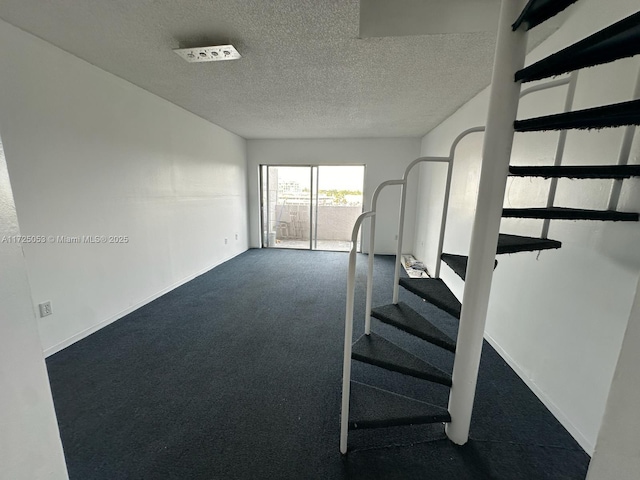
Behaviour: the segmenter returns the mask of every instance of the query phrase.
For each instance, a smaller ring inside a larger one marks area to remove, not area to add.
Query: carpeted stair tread
[[[417,295],[446,312],[458,318],[460,318],[461,304],[444,282],[440,279],[432,278],[401,278],[399,284],[407,290]]]
[[[625,102],[569,112],[514,121],[515,131],[522,132],[575,129],[584,129],[616,127],[630,125],[640,125],[640,99]]]
[[[633,56],[640,53],[640,11],[595,33],[572,45],[517,72],[515,76],[516,81],[528,82],[559,75],[583,68],[611,62],[616,60]]]
[[[350,394],[349,429],[358,429],[420,424],[450,422],[451,418],[449,412],[444,408],[358,382],[351,381]]]
[[[443,253],[440,258],[459,276],[464,280],[466,279],[466,275],[468,260],[468,256],[459,255],[453,254]],[[494,264],[494,270],[497,266],[497,259]]]
[[[496,254],[510,254],[528,251],[536,251],[550,249],[556,249],[561,247],[561,242],[555,240],[506,234],[501,233],[499,237]]]
[[[527,31],[558,14],[569,6],[578,0],[530,0],[527,4],[518,18],[512,26],[514,31],[518,29],[522,25],[524,25]]]
[[[390,304],[372,309],[371,315],[384,323],[391,325],[435,345],[454,353],[456,346],[455,341],[450,338],[444,333],[421,315],[403,302],[396,304]]]
[[[602,211],[598,210],[588,210],[558,207],[552,207],[548,208],[507,208],[503,209],[502,217],[509,218],[526,218],[545,219],[568,220],[589,220],[612,221],[638,221],[639,217],[638,213],[632,212],[621,212],[609,210]]]
[[[640,165],[595,165],[593,166],[510,166],[509,169],[510,176],[555,178],[594,179],[616,179],[629,178],[635,176],[640,176]]]
[[[352,345],[352,359],[377,366],[385,369],[448,386],[452,386],[451,376],[443,371],[426,362],[384,338],[372,332],[370,335],[363,335]]]

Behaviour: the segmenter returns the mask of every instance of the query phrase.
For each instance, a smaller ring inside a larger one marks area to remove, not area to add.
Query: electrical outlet
[[[238,235],[236,232],[235,236],[235,240],[238,240]]]
[[[52,314],[52,311],[51,302],[49,301],[39,304],[40,317],[44,317]]]
[[[228,240],[226,237],[224,240],[225,246],[228,242]]]

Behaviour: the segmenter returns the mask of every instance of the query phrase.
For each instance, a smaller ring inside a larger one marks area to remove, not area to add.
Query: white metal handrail
[[[372,299],[376,217],[378,196],[385,187],[399,185],[401,188],[400,216],[398,226],[398,239],[394,280],[393,303],[398,304],[399,286],[406,201],[406,188],[410,172],[417,165],[424,162],[447,163],[447,173],[435,272],[435,277],[439,278],[451,186],[453,162],[458,145],[468,134],[485,132],[486,126],[477,126],[465,130],[453,141],[448,157],[420,157],[411,162],[406,168],[402,179],[383,181],[376,189],[372,197],[371,210],[363,213],[357,218],[352,231],[347,281],[343,370],[341,417],[340,450],[342,454],[346,454],[348,433],[352,344],[355,292],[355,282],[357,238],[364,220],[370,217],[370,229],[366,294],[365,334],[370,335]],[[575,74],[569,77],[544,83],[522,91],[520,98],[532,93],[568,84],[575,92]],[[558,151],[563,151],[564,147],[559,145]],[[573,91],[566,96],[573,98]]]
[[[386,181],[379,185],[375,192],[372,201],[372,210],[376,212],[376,203],[379,192],[388,185],[402,185],[402,194],[400,220],[398,230],[398,242],[396,256],[396,270],[394,276],[393,304],[397,304],[399,295],[399,279],[401,264],[402,246],[404,226],[404,217],[406,202],[406,191],[408,176],[413,167],[422,162],[448,162],[448,167],[446,181],[435,269],[434,274],[435,278],[439,278],[441,269],[447,218],[452,178],[453,162],[458,145],[465,137],[471,134],[485,132],[486,126],[476,126],[468,129],[459,134],[452,143],[448,157],[419,157],[407,166],[402,180]],[[569,85],[570,90],[567,94],[567,105],[572,105],[575,88],[577,72],[575,72],[567,77],[542,83],[521,91],[518,97],[522,98],[530,94],[562,86]],[[367,304],[365,316],[365,333],[370,334],[370,315],[372,303],[372,287],[373,255],[369,259],[369,267],[367,283]],[[370,255],[374,251],[375,233],[375,217],[371,221],[370,245],[369,249]],[[561,162],[564,149],[564,143],[557,148],[559,153],[556,157]],[[550,202],[553,202],[552,194],[550,190]]]
[[[409,174],[413,167],[423,162],[446,163],[452,163],[452,157],[419,157],[409,164],[406,168],[403,177],[403,183],[401,191],[401,197],[400,216],[398,229],[398,233],[396,257],[396,263],[394,277],[393,300],[394,305],[398,303],[399,295],[399,281],[401,266],[401,262],[403,238],[404,224],[406,201],[406,187]]]
[[[351,358],[353,327],[353,316],[355,292],[355,273],[356,261],[357,239],[361,225],[365,218],[370,217],[375,218],[375,211],[369,211],[363,213],[357,218],[352,231],[351,244],[347,281],[344,349],[342,394],[341,421],[340,451],[345,455],[347,448],[348,422],[349,414],[350,383],[351,369]]]
[[[373,276],[374,257],[375,247],[375,236],[376,218],[375,215],[370,218],[370,232],[369,239],[368,262],[367,281],[366,294],[365,323],[365,334],[369,335],[370,333],[372,300]],[[376,189],[372,197],[371,211],[376,212],[378,196],[385,187],[395,185],[404,185],[405,181],[403,180],[389,180],[381,183]]]
[[[572,79],[570,74],[569,76],[559,79],[538,84],[528,88],[524,89],[520,92],[519,97],[521,99],[529,94],[561,86],[568,85]]]
[[[399,288],[399,278],[401,265],[402,245],[404,225],[404,217],[406,201],[406,183],[409,173],[414,166],[423,162],[448,162],[448,166],[439,238],[434,276],[439,279],[441,268],[441,256],[443,252],[446,225],[452,177],[453,162],[458,145],[468,134],[485,132],[486,126],[477,126],[465,130],[454,140],[450,149],[449,157],[420,157],[407,166],[403,178],[402,195],[396,259],[396,269],[394,279],[393,304],[398,304]],[[568,77],[539,84],[524,90],[518,96],[522,98],[533,93],[570,84],[570,91],[567,95],[572,104],[577,73],[573,73]],[[558,147],[560,163],[564,149],[564,143]],[[367,309],[366,317],[369,322],[370,309]]]

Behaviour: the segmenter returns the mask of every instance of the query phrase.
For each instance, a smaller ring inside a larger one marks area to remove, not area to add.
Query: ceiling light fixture
[[[241,56],[235,48],[231,45],[222,45],[216,46],[193,48],[174,49],[173,51],[188,62],[193,63],[210,62],[214,61],[233,60],[241,58]]]

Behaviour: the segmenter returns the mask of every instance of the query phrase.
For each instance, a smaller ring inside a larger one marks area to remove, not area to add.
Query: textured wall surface
[[[45,243],[24,245],[34,304],[50,299],[54,314],[39,321],[43,349],[50,353],[109,323],[158,295],[247,249],[246,155],[245,140],[7,24],[0,21],[0,42],[4,47],[0,52],[0,123],[19,218],[23,234],[53,237]],[[127,237],[125,243],[64,243],[56,237],[103,236]]]

